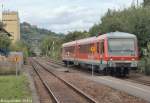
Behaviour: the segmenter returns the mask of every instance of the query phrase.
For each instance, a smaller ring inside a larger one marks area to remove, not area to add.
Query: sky
[[[57,33],[66,33],[72,31],[78,30],[79,31],[87,30],[88,31],[95,23],[99,23],[101,21],[100,20],[107,11],[109,9],[123,9],[129,7],[134,2],[136,3],[137,0],[0,0],[0,5],[2,5],[3,3],[4,7],[3,10],[18,11],[21,22],[25,22],[24,21],[31,23],[32,25],[36,25],[41,28],[45,28]],[[139,0],[139,4],[140,3],[144,0]]]

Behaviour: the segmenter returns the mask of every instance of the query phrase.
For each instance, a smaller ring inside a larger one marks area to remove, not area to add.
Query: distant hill
[[[57,38],[65,36],[62,34],[56,34],[56,33],[46,29],[40,28],[36,27],[38,26],[32,25],[30,23],[24,22],[20,24],[21,36],[21,41],[24,41],[29,47],[31,52],[36,53],[38,53],[40,50],[39,51],[41,42],[43,39],[43,38],[47,36],[51,37],[55,37]]]
[[[41,28],[38,28],[37,26],[29,24],[30,23],[24,22],[20,24],[21,26],[20,25],[21,33],[21,39],[25,40],[25,41],[29,39],[35,39],[33,38],[40,39],[41,39],[46,36],[63,36],[58,34],[57,34],[49,30]]]

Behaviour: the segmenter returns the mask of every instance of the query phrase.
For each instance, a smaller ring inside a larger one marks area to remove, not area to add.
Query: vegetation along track
[[[79,89],[73,85],[64,80],[56,75],[52,72],[50,71],[37,61],[33,59],[32,60],[32,65],[34,68],[34,69],[38,75],[41,79],[43,83],[55,101],[55,103],[99,103],[96,101],[92,98]]]

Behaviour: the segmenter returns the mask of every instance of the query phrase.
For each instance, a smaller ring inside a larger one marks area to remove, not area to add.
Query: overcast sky
[[[132,3],[134,1],[138,1],[136,0],[0,0],[1,4],[3,3],[4,5],[5,10],[15,10],[19,11],[19,14],[21,22],[25,21],[30,23],[39,27],[46,28],[58,33],[60,32],[65,33],[69,32],[67,31],[82,30],[87,30],[94,24],[99,22],[101,17],[107,12],[108,8],[115,9],[121,9],[129,7]],[[139,0],[139,4],[140,3],[144,0]]]

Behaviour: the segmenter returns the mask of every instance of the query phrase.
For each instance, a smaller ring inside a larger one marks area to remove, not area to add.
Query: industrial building
[[[3,11],[2,14],[2,21],[4,25],[4,29],[12,35],[11,38],[13,43],[14,43],[20,40],[20,21],[18,12],[14,11]]]

